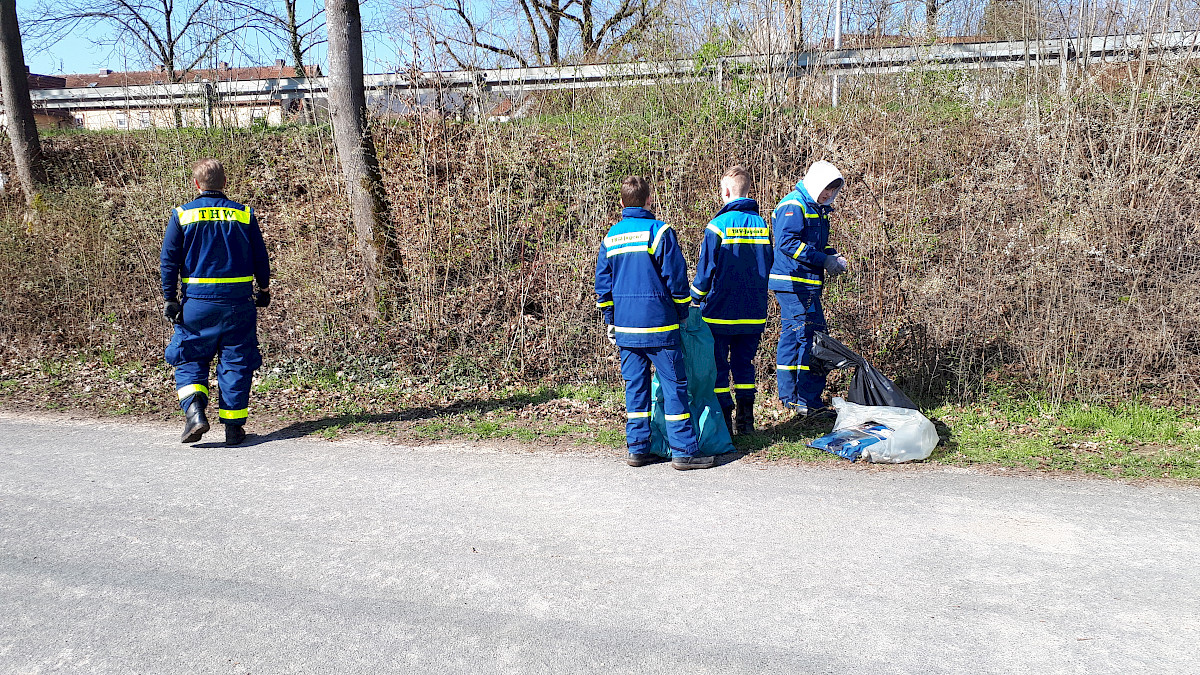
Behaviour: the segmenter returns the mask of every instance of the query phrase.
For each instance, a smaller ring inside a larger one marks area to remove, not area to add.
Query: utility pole
[[[842,7],[842,0],[836,0],[835,11],[834,26],[833,49],[836,51],[841,49]],[[835,70],[832,76],[831,91],[832,106],[836,108],[839,102],[840,86],[840,77]]]

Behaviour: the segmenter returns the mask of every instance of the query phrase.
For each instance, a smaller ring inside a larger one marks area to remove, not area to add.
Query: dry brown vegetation
[[[259,326],[268,368],[307,376],[329,368],[402,383],[513,384],[615,382],[619,376],[593,305],[591,287],[596,246],[616,213],[616,184],[625,173],[645,173],[656,186],[657,214],[679,229],[693,265],[700,233],[717,206],[714,184],[725,166],[738,161],[752,167],[765,214],[817,158],[836,162],[848,177],[832,239],[850,258],[854,271],[828,287],[826,305],[833,333],[877,362],[907,390],[925,398],[969,399],[997,383],[1060,399],[1156,395],[1192,400],[1200,389],[1200,97],[1195,70],[1133,66],[1076,74],[1064,95],[1057,76],[924,74],[851,83],[838,110],[752,82],[736,82],[722,95],[705,85],[621,89],[562,95],[541,100],[537,117],[508,124],[455,122],[429,116],[379,122],[376,132],[403,256],[403,270],[372,313],[326,127],[67,134],[45,138],[53,184],[31,225],[18,195],[0,198],[0,352],[6,362],[55,357],[69,350],[104,351],[117,361],[155,363],[170,333],[159,314],[157,257],[169,208],[190,198],[185,177],[190,161],[211,153],[229,165],[231,197],[255,205],[273,255],[275,300]],[[771,381],[776,323],[770,323],[759,362],[762,383]]]

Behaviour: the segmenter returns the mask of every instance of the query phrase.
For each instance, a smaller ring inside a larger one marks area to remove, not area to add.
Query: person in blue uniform
[[[703,318],[713,333],[716,365],[715,391],[730,433],[734,433],[733,412],[736,404],[736,431],[739,436],[754,433],[753,412],[756,393],[756,377],[753,362],[765,327],[768,301],[768,276],[774,256],[769,229],[759,213],[758,203],[749,197],[751,178],[745,166],[737,165],[728,169],[718,183],[724,205],[706,227],[701,246],[696,275],[690,287],[693,302],[701,305]]]
[[[803,179],[777,205],[773,218],[774,240],[774,259],[769,278],[769,288],[774,291],[781,310],[781,331],[776,362],[779,400],[798,416],[805,417],[824,412],[821,397],[828,373],[811,360],[814,332],[827,330],[821,300],[822,290],[825,279],[845,272],[848,267],[847,260],[829,245],[829,216],[834,210],[832,205],[844,183],[841,172],[829,162],[819,161],[811,166]]]
[[[673,468],[683,470],[713,467],[713,457],[696,457],[700,445],[690,418],[686,376],[679,327],[688,318],[690,298],[685,260],[673,229],[645,208],[651,194],[648,182],[640,176],[628,176],[621,185],[622,220],[611,227],[600,246],[595,273],[596,306],[602,311],[610,341],[619,348],[622,375],[626,390],[626,431],[629,466],[641,466],[661,460],[651,450],[651,365],[657,372],[664,396],[664,412]]]
[[[262,364],[256,335],[257,307],[268,307],[270,272],[266,247],[253,210],[224,196],[226,177],[221,163],[214,159],[202,159],[193,166],[192,181],[200,194],[195,200],[174,209],[168,221],[161,250],[160,268],[165,317],[174,324],[174,334],[165,351],[165,360],[174,367],[178,398],[186,417],[181,442],[196,443],[210,427],[205,410],[210,399],[209,370],[214,357],[218,360],[216,373],[219,389],[219,419],[225,428],[226,445],[237,445],[244,440],[253,372]]]

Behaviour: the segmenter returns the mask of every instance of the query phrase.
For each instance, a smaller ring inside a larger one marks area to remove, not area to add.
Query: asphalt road
[[[630,469],[614,454],[508,452],[452,445],[412,448],[361,441],[274,440],[239,449],[181,446],[175,428],[59,422],[0,415],[0,673],[81,672],[210,673],[659,673],[1199,672],[1200,661],[1200,490],[1187,487],[1008,477],[933,469],[844,470],[735,463],[707,471],[677,472],[664,465]]]

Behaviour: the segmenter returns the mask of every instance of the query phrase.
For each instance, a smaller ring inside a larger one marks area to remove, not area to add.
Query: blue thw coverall
[[[768,275],[772,265],[773,255],[769,229],[759,214],[759,206],[754,199],[742,198],[727,203],[706,227],[701,247],[696,276],[690,287],[693,302],[702,303],[702,315],[714,337],[716,364],[715,392],[723,409],[733,407],[735,395],[740,404],[752,405],[756,392],[755,370],[753,363],[766,322],[768,297]],[[730,381],[731,370],[733,395]]]
[[[607,324],[615,327],[615,339],[620,350],[622,376],[626,383],[627,443],[630,454],[648,454],[651,441],[651,363],[657,372],[663,392],[668,441],[673,457],[693,456],[698,450],[698,440],[690,418],[686,376],[680,341],[680,323],[688,318],[690,299],[685,261],[674,232],[670,226],[656,219],[653,213],[641,207],[627,207],[622,210],[623,219],[610,229],[599,250],[595,279],[596,302]]]
[[[186,410],[197,394],[209,399],[209,366],[214,357],[219,357],[216,373],[219,387],[219,420],[224,424],[242,425],[246,420],[253,372],[262,364],[256,333],[256,308],[253,300],[255,280],[261,288],[268,288],[270,273],[266,246],[252,209],[228,199],[221,191],[205,191],[195,200],[175,209],[167,224],[161,252],[161,281],[164,300],[175,301],[177,284],[182,283],[182,322],[175,325],[173,336],[165,351],[165,360],[174,367],[180,407]]]
[[[827,372],[811,360],[814,332],[827,330],[821,301],[825,258],[838,252],[828,245],[830,227],[828,216],[833,210],[832,206],[818,204],[812,193],[818,194],[841,175],[830,163],[818,162],[803,180],[776,207],[773,220],[775,251],[768,286],[774,292],[781,309],[782,325],[776,360],[778,395],[783,405],[795,409],[816,409],[822,406],[821,398]]]

